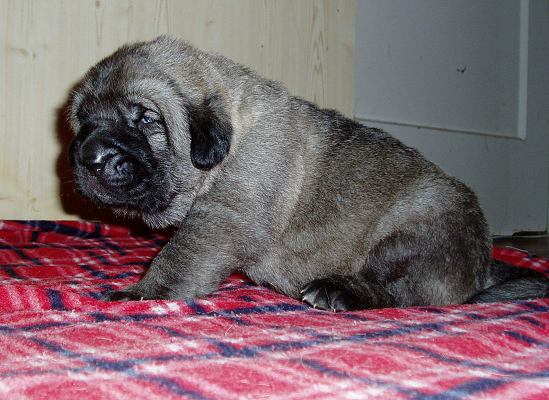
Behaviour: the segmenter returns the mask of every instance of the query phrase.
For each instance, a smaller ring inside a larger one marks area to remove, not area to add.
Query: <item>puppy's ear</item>
[[[212,96],[205,101],[200,107],[189,107],[190,117],[191,151],[191,161],[196,168],[203,170],[208,170],[220,163],[229,152],[232,134],[232,127],[229,115],[224,110],[220,100],[217,96]]]

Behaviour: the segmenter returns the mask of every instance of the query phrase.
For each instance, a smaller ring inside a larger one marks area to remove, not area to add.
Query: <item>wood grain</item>
[[[95,214],[72,193],[70,168],[66,160],[66,148],[71,136],[65,122],[63,108],[71,88],[89,67],[127,41],[145,40],[166,33],[183,38],[202,48],[214,50],[251,67],[261,74],[285,83],[293,93],[316,102],[322,106],[338,109],[349,116],[354,112],[355,1],[311,0],[242,0],[232,1],[210,0],[0,0],[0,158],[0,219],[61,219],[92,218]]]

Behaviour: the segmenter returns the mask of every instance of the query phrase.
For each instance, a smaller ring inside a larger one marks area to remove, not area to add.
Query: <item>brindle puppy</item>
[[[80,192],[96,202],[112,206],[119,213],[141,217],[150,227],[178,226],[178,231],[153,262],[145,277],[136,286],[106,295],[112,300],[163,299],[190,299],[210,294],[231,273],[240,269],[257,283],[268,283],[277,290],[322,309],[339,310],[445,304],[547,296],[549,282],[535,273],[502,266],[490,269],[490,242],[486,223],[473,191],[382,130],[365,127],[339,114],[290,95],[285,88],[220,55],[201,51],[179,40],[163,37],[149,42],[125,46],[93,67],[73,94],[70,120],[76,135],[70,151]]]

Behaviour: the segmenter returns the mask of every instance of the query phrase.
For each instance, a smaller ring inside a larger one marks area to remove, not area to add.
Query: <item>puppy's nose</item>
[[[88,140],[83,143],[80,149],[80,159],[83,165],[91,172],[97,175],[101,173],[109,163],[112,163],[112,159],[119,156],[119,150],[115,147],[102,139],[94,138],[95,139]]]
[[[133,159],[127,152],[123,150],[108,136],[99,134],[90,137],[81,144],[80,151],[80,159],[82,164],[93,174],[105,180],[105,183],[114,184],[122,184],[132,176],[134,168]]]

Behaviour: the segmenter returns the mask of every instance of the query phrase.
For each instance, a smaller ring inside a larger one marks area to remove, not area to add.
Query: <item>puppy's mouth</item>
[[[100,179],[82,168],[75,167],[75,175],[76,189],[81,196],[101,206],[106,206],[120,212],[133,215],[154,214],[161,212],[169,207],[173,199],[174,195],[168,195],[160,183],[162,182],[161,176],[156,178],[151,176],[144,177],[136,182],[132,181],[122,184],[117,177],[115,184],[109,184]]]
[[[146,192],[146,182],[149,181],[142,176],[140,180],[133,170],[136,168],[127,165],[112,168],[113,170],[120,169],[120,171],[114,174],[110,172],[103,172],[99,170],[90,170],[85,167],[80,165],[75,165],[75,174],[76,188],[81,196],[103,205],[116,206],[138,207]]]
[[[140,212],[145,211],[149,212],[167,207],[163,199],[162,190],[158,190],[163,180],[157,168],[157,164],[150,150],[133,137],[118,140],[112,136],[91,134],[82,138],[77,137],[71,145],[69,152],[71,162],[73,165],[76,184],[76,188],[81,196],[101,205]]]

